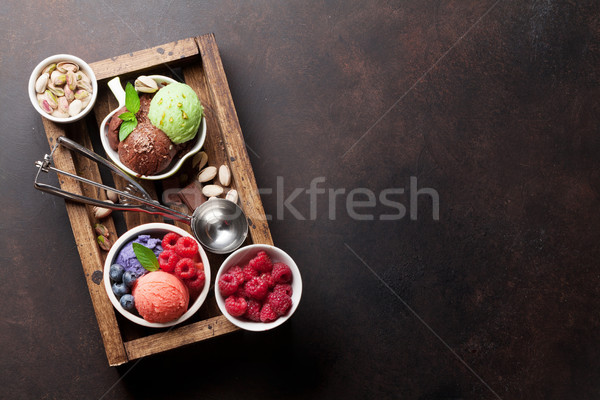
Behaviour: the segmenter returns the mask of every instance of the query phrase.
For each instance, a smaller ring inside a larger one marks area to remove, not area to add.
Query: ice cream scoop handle
[[[107,84],[115,97],[117,99],[119,106],[119,108],[125,105],[125,99],[126,95],[124,90],[121,84],[119,77],[114,77],[116,78],[111,79]]]

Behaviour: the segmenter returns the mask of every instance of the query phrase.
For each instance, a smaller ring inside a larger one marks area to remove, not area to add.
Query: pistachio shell
[[[207,185],[202,188],[202,193],[207,197],[216,197],[222,194],[223,193],[223,189],[221,186],[217,185]]]
[[[83,104],[82,104],[81,100],[74,100],[69,104],[68,111],[70,116],[74,116],[80,113],[83,108]]]
[[[91,83],[91,81],[89,77],[81,70],[76,72],[76,77],[78,82],[81,81],[89,83]]]
[[[66,95],[63,89],[59,87],[57,87],[51,82],[49,82],[47,87],[52,93],[58,97]]]
[[[89,93],[91,93],[93,90],[91,83],[81,80],[79,81],[77,81],[76,86],[77,88],[85,90]]]
[[[197,167],[200,170],[205,166],[208,160],[208,158],[207,154],[203,151],[201,151],[194,156],[192,162],[193,167]]]
[[[51,113],[52,116],[60,118],[68,118],[69,116],[69,114],[61,111],[57,109]]]
[[[57,64],[53,63],[44,68],[42,72],[43,73],[51,74],[56,69],[56,65]]]
[[[226,200],[232,201],[232,202],[237,204],[239,196],[237,190],[233,189],[229,190],[226,195]]]
[[[82,105],[82,109],[85,109],[91,101],[92,96],[88,96],[82,99],[81,98]]]
[[[50,77],[48,73],[44,73],[36,80],[35,85],[35,89],[37,93],[44,93],[44,90],[45,92]]]
[[[229,167],[225,164],[220,166],[218,174],[219,176],[219,182],[224,186],[229,186],[231,182],[231,173]]]
[[[158,90],[158,86],[155,80],[147,76],[142,75],[137,78],[134,83],[135,89],[140,92],[147,93],[153,93],[157,91]]]
[[[56,66],[57,70],[63,73],[67,73],[69,71],[73,72],[77,72],[79,70],[79,66],[76,64],[66,61],[62,61],[64,62],[59,62]]]
[[[198,181],[202,183],[207,182],[213,179],[214,179],[217,174],[217,168],[213,166],[210,166],[203,169],[198,176]]]

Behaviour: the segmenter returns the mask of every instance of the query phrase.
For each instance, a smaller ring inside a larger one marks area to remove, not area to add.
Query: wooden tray
[[[97,62],[90,64],[98,80],[99,92],[93,114],[75,124],[61,125],[42,119],[50,147],[54,146],[58,137],[64,135],[100,154],[104,154],[99,139],[99,125],[108,113],[117,107],[117,103],[105,84],[111,77],[120,76],[122,83],[144,73],[156,73],[181,78],[196,91],[204,107],[207,126],[207,138],[203,150],[209,155],[209,164],[217,166],[227,162],[232,172],[232,188],[238,190],[241,205],[249,220],[249,237],[246,243],[273,243],[233,102],[213,33],[198,37],[182,40]],[[207,299],[197,314],[185,323],[174,328],[159,330],[141,327],[127,320],[114,310],[102,284],[102,273],[106,252],[99,249],[93,227],[96,221],[88,206],[67,201],[66,207],[79,253],[109,364],[115,366],[139,358],[232,332],[238,329],[221,314],[216,304],[212,287]],[[55,152],[54,161],[57,168],[123,189],[124,183],[119,177],[102,175],[96,164],[61,147]],[[126,230],[143,223],[163,221],[162,217],[133,212],[116,213],[101,222],[109,228],[112,241]],[[189,161],[175,178],[160,182],[139,181],[158,200],[167,188],[175,190],[193,180],[195,174]],[[58,181],[64,190],[99,198],[105,198],[105,193],[61,176]],[[208,253],[212,271],[212,286],[217,270],[225,256]],[[191,213],[184,204],[169,204],[174,208]],[[180,227],[190,231],[188,225],[176,223]]]

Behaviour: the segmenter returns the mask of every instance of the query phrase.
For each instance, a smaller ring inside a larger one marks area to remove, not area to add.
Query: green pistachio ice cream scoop
[[[173,143],[178,144],[188,141],[194,138],[200,125],[203,113],[203,108],[194,90],[188,85],[181,83],[171,83],[158,91],[154,96],[150,104],[148,118],[153,125],[163,131]]]

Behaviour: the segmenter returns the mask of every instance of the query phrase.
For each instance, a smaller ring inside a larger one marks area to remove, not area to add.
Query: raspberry
[[[178,234],[174,232],[169,232],[171,233],[166,234],[163,239],[161,243],[162,246],[164,250],[172,250],[174,247],[177,241],[181,236]]]
[[[275,286],[275,282],[270,273],[263,273],[259,278],[266,282],[268,287],[268,288],[272,288]]]
[[[244,276],[244,282],[247,281],[249,281],[251,278],[256,277],[259,275],[258,271],[249,265],[246,265],[243,269],[242,271]]]
[[[264,323],[275,321],[278,317],[278,316],[272,309],[269,303],[264,303],[260,311],[260,321]]]
[[[241,316],[245,313],[247,308],[247,304],[246,300],[240,297],[234,295],[230,295],[225,301],[225,307],[227,312],[231,315],[235,317]]]
[[[291,298],[284,293],[280,292],[274,292],[269,294],[266,304],[270,305],[271,309],[279,316],[285,315],[290,308],[292,304]]]
[[[227,273],[228,273],[235,276],[237,278],[238,284],[244,283],[245,279],[241,266],[235,266],[231,268],[230,268]]]
[[[183,258],[177,263],[175,267],[174,272],[176,276],[183,280],[187,279],[191,279],[195,277],[196,273],[196,266],[193,260],[189,258]]]
[[[269,272],[272,270],[273,266],[272,262],[268,255],[264,251],[260,251],[249,263],[250,266],[260,272]]]
[[[187,278],[184,282],[192,294],[193,293],[197,293],[201,292],[204,287],[206,278],[204,273],[197,273],[195,277],[188,279]]]
[[[244,284],[244,288],[246,292],[250,297],[254,299],[259,300],[263,299],[267,294],[268,288],[268,284],[262,279],[258,277],[254,277]]]
[[[235,294],[236,296],[241,297],[245,299],[249,299],[251,297],[247,292],[245,289],[245,285],[241,284],[242,285],[239,285],[237,290]]]
[[[180,257],[189,258],[193,258],[198,252],[198,245],[196,241],[192,238],[188,236],[181,236],[177,241],[175,246],[175,250]]]
[[[225,274],[220,277],[218,284],[218,287],[222,296],[225,297],[229,296],[235,293],[238,289],[239,283],[237,279],[234,275],[230,274]]]
[[[293,293],[292,286],[289,284],[276,284],[273,289],[273,291],[274,293],[279,292],[281,292],[291,297]]]
[[[290,267],[285,264],[281,263],[277,263],[273,265],[272,276],[276,284],[277,283],[289,283],[292,279],[292,273]]]
[[[175,250],[163,250],[160,254],[158,258],[159,264],[161,269],[166,272],[173,272],[177,263],[181,260],[180,256],[176,254]]]
[[[259,322],[260,320],[260,314],[261,308],[262,306],[260,302],[251,299],[247,303],[247,308],[245,313],[244,316],[245,317],[252,321]]]

